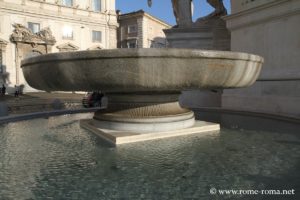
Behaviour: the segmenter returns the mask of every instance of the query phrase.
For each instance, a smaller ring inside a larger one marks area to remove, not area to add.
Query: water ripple
[[[125,145],[114,148],[102,144],[96,136],[79,127],[78,119],[88,117],[85,115],[68,115],[46,119],[39,119],[8,124],[0,126],[0,199],[112,199],[116,198],[135,199],[174,199],[193,198],[210,199],[209,189],[213,187],[217,188],[260,189],[275,185],[276,189],[283,188],[299,188],[300,139],[298,135],[277,133],[224,129],[218,134],[196,135],[143,142]]]

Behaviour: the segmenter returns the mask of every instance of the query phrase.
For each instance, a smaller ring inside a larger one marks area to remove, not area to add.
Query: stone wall
[[[252,87],[243,89],[233,90],[225,90],[222,99],[222,107],[229,108],[271,113],[283,115],[290,115],[300,117],[300,40],[300,0],[265,0],[263,1],[250,1],[242,6],[240,1],[232,1],[232,15],[226,17],[227,25],[231,32],[231,47],[232,51],[239,51],[261,55],[266,59],[260,76],[258,80]]]
[[[275,2],[279,0],[231,0],[231,13],[236,13],[240,12],[254,8],[258,8],[256,7],[263,5],[267,5],[269,3]]]

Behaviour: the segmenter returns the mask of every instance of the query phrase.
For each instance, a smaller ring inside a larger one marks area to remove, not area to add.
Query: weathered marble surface
[[[207,88],[228,88],[245,87],[253,84],[258,76],[262,67],[263,58],[259,56],[243,53],[219,51],[209,51],[185,49],[115,49],[113,50],[107,50],[85,51],[49,54],[30,58],[22,61],[22,67],[26,81],[33,87],[37,89],[49,91],[72,91],[77,90],[88,91],[101,90],[105,92],[129,92],[178,91],[190,89]]]
[[[240,90],[225,90],[222,97],[222,107],[228,109],[243,110],[264,113],[269,113],[286,116],[287,115],[300,118],[300,40],[300,0],[262,0],[250,1],[242,0],[243,5],[238,1],[232,0],[232,14],[224,18],[226,19],[228,29],[232,32],[231,47],[232,51],[240,51],[258,54],[264,57],[265,61],[263,69],[256,83],[251,87]]]
[[[192,27],[186,28],[177,28],[165,29],[164,32],[165,33],[169,48],[189,48],[198,49],[215,50],[230,51],[230,32],[227,30],[225,21],[220,18],[215,18],[213,19],[209,19],[196,22],[197,25]]]
[[[59,90],[67,91],[80,90],[94,91],[101,90],[107,94],[108,100],[107,109],[96,112],[93,120],[80,124],[85,128],[91,130],[107,140],[116,144],[183,135],[199,132],[215,130],[219,130],[219,125],[215,124],[211,126],[206,124],[198,126],[193,112],[180,106],[178,99],[181,90],[204,88],[228,88],[245,87],[254,83],[260,72],[263,59],[259,56],[241,53],[218,51],[209,51],[186,49],[116,49],[110,50],[85,51],[49,54],[23,60],[22,65],[24,76],[29,84],[35,88],[48,91]]]

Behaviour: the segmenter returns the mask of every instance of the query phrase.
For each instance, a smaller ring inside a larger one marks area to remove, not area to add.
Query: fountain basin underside
[[[49,91],[91,91],[102,90],[108,97],[108,106],[106,110],[96,112],[93,120],[84,120],[80,122],[82,126],[96,133],[105,139],[115,144],[125,143],[197,133],[205,131],[215,131],[220,129],[219,125],[210,123],[196,121],[193,112],[180,106],[178,102],[180,91],[190,89],[229,88],[246,87],[252,85],[256,80],[260,72],[263,59],[259,56],[242,53],[215,51],[209,51],[182,49],[116,49],[112,50],[72,52],[46,55],[26,59],[21,63],[25,79],[33,88]]]

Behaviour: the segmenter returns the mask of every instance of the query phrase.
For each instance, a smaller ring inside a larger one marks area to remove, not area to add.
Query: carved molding
[[[99,50],[103,49],[103,46],[101,45],[95,45],[90,47],[86,50]]]
[[[0,38],[0,44],[7,45],[9,43],[5,40]]]
[[[37,44],[54,45],[56,42],[55,37],[53,36],[51,31],[49,27],[47,27],[41,30],[37,33],[32,33],[32,31],[26,27],[20,24],[16,24],[18,23],[14,24],[13,23],[14,30],[10,38],[11,41],[17,43],[17,42],[33,44]]]
[[[57,46],[57,50],[58,48],[60,52],[64,52],[73,51],[79,50],[79,47],[73,44],[68,42],[69,43],[64,43],[60,45]]]

